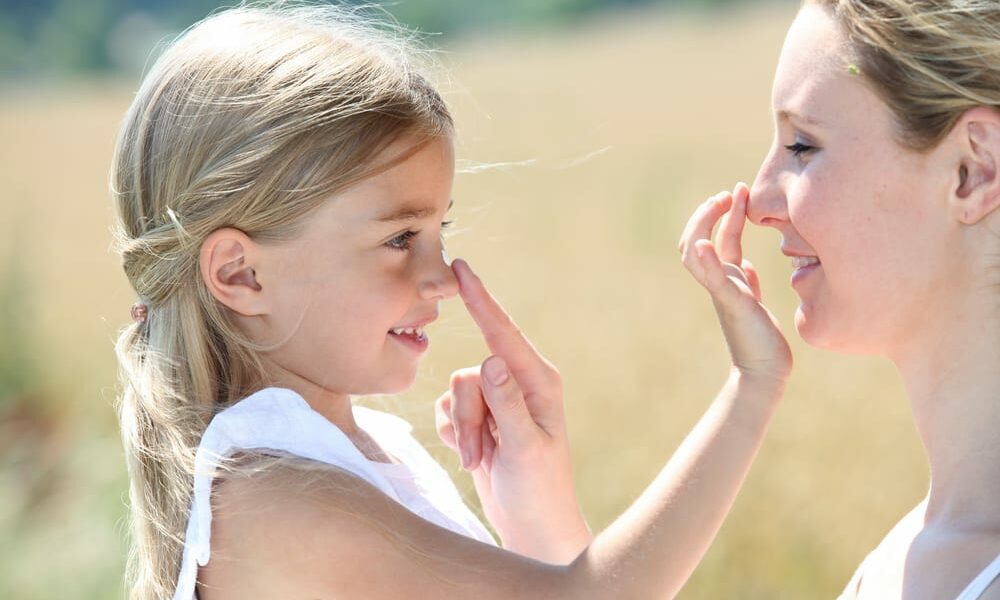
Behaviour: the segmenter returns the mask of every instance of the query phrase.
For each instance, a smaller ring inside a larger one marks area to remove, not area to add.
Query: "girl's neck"
[[[310,406],[314,411],[320,414],[337,427],[346,435],[353,440],[362,433],[355,420],[350,395],[328,390],[290,371],[271,361],[266,361],[265,366],[268,376],[270,386],[290,389],[300,395]]]
[[[924,330],[921,338],[911,340],[907,347],[892,357],[901,373],[909,395],[916,424],[930,462],[931,482],[925,521],[963,530],[1000,530],[1000,518],[996,511],[996,498],[1000,497],[1000,436],[996,430],[1000,425],[1000,316],[996,309],[995,290],[993,294],[967,296],[959,310],[933,320]]]
[[[349,394],[330,391],[283,368],[269,360],[265,365],[271,386],[290,389],[300,395],[314,410],[340,429],[365,457],[372,461],[390,463],[399,461],[387,453],[367,432],[357,425]]]

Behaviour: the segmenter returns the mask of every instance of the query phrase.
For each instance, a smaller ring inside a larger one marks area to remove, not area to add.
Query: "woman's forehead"
[[[800,12],[790,28],[777,66],[772,94],[772,105],[776,119],[821,126],[833,116],[839,115],[845,110],[858,108],[858,103],[869,108],[874,96],[864,84],[856,68],[849,64],[844,38],[835,22],[823,8],[807,4]]]

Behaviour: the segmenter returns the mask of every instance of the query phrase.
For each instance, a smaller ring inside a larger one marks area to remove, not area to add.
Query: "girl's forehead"
[[[451,191],[454,174],[454,160],[451,153],[450,142],[433,140],[421,146],[392,167],[374,175],[335,195],[324,209],[332,217],[356,224],[368,223],[389,225],[425,218],[449,208],[452,204]]]

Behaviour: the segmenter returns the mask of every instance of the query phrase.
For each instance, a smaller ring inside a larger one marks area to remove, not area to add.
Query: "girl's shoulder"
[[[470,597],[487,598],[549,597],[562,572],[557,567],[545,565],[458,534],[419,517],[357,476],[336,467],[293,459],[272,461],[248,475],[228,473],[219,479],[212,497],[217,511],[212,527],[213,559],[198,572],[201,600],[223,600],[252,597],[326,597],[409,598]],[[541,586],[543,594],[518,595],[525,583]]]

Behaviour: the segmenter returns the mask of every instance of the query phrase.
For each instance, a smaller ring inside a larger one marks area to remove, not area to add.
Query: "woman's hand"
[[[591,542],[591,534],[581,514],[572,479],[571,460],[564,418],[561,377],[555,367],[540,355],[464,261],[455,259],[452,267],[459,281],[461,297],[493,354],[480,365],[453,372],[449,389],[436,403],[437,430],[443,442],[459,454],[464,468],[470,471],[486,517],[498,532],[506,549],[550,563],[570,563]]]
[[[791,372],[792,360],[790,349],[773,315],[762,303],[758,276],[752,264],[743,258],[741,239],[744,228],[749,191],[745,184],[739,183],[732,193],[722,192],[710,198],[697,208],[689,220],[679,243],[684,265],[710,293],[730,351],[734,367],[740,376],[764,383],[772,382],[783,386]],[[721,223],[714,245],[711,239],[712,230],[721,217]]]

